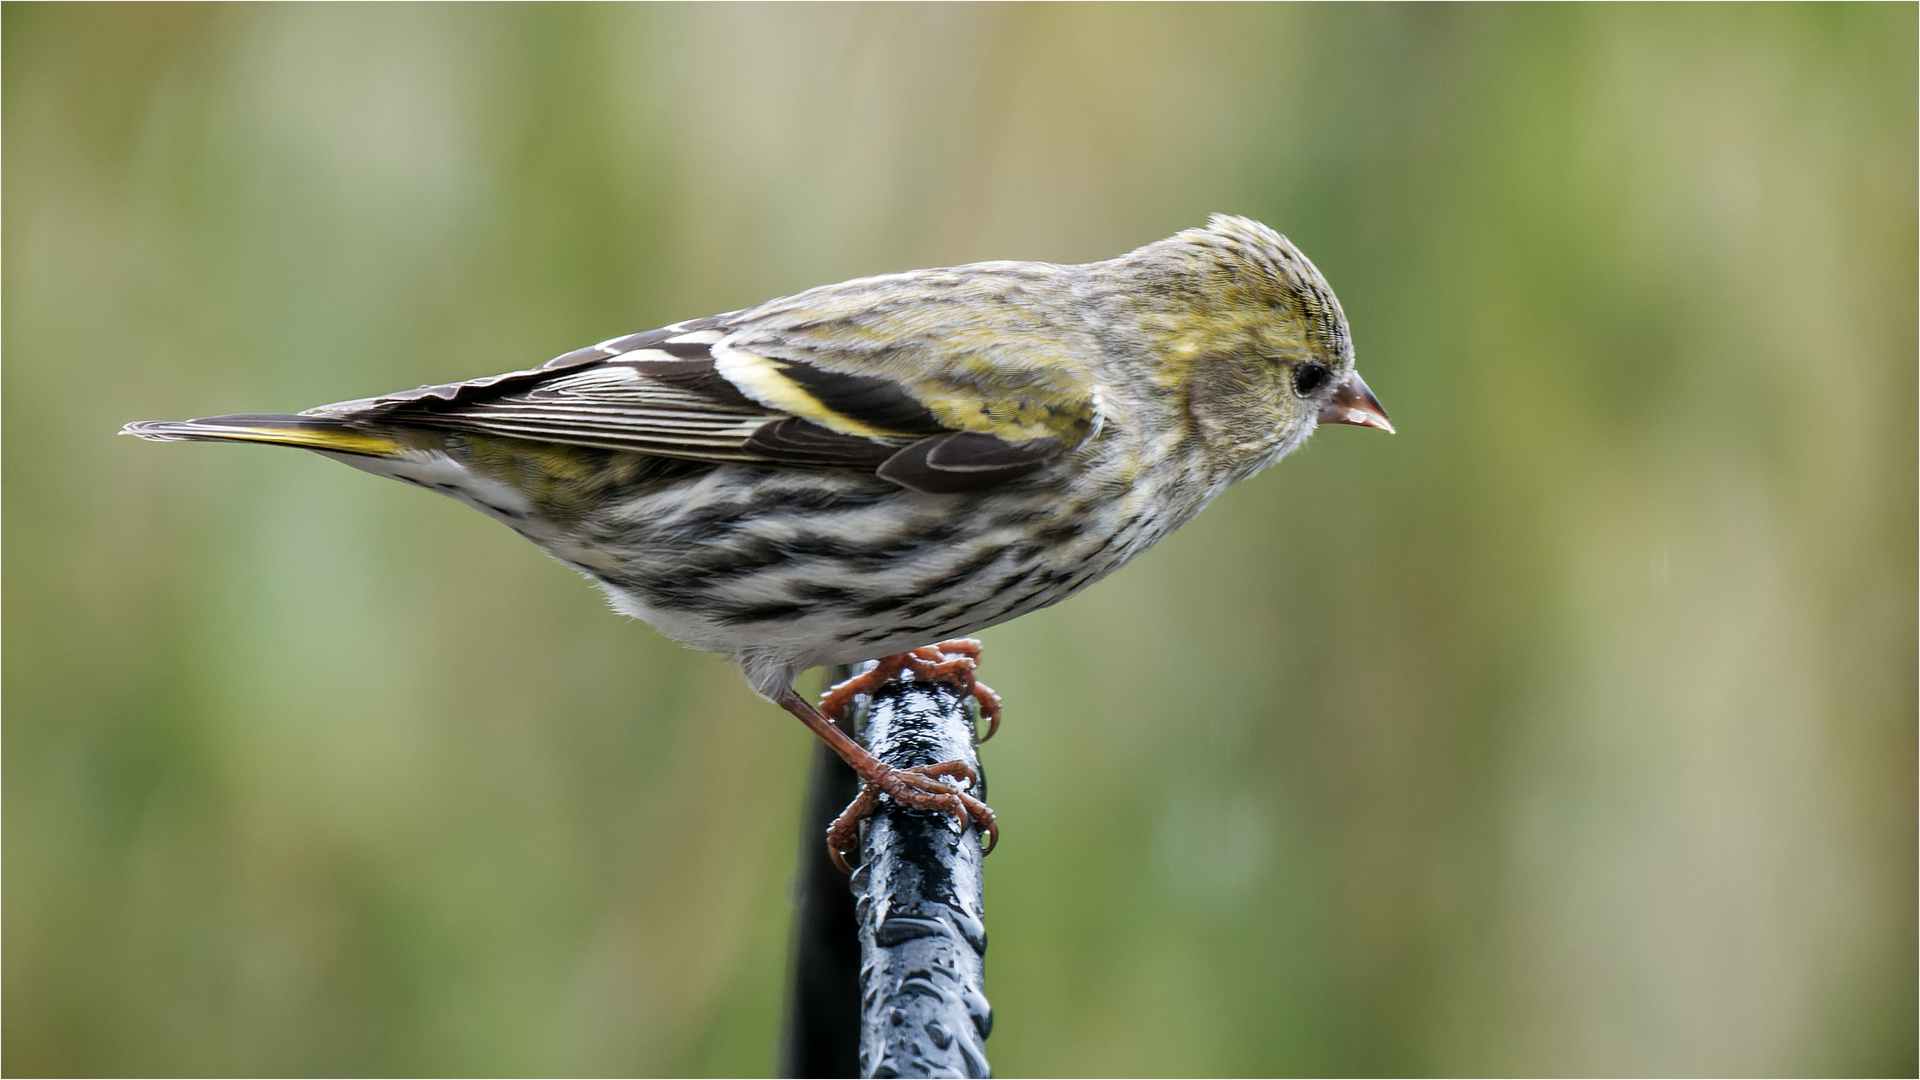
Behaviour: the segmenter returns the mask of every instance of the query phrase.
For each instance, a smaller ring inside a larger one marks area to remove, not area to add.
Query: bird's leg
[[[852,872],[843,854],[858,847],[858,823],[877,809],[879,796],[885,794],[901,806],[949,813],[962,829],[974,825],[985,835],[988,852],[997,842],[997,828],[993,813],[984,803],[962,790],[962,786],[978,788],[978,776],[958,760],[908,768],[891,767],[860,746],[791,688],[774,700],[798,717],[857,773],[865,783],[860,794],[828,829],[829,857],[842,872]]]
[[[973,770],[959,760],[901,769],[887,765],[853,740],[823,713],[838,715],[857,694],[869,693],[909,666],[919,676],[950,682],[984,703],[991,699],[997,727],[998,700],[989,689],[983,698],[970,676],[978,654],[978,642],[945,643],[881,659],[875,668],[831,688],[822,698],[823,709],[816,709],[791,688],[775,697],[776,702],[797,716],[864,780],[860,794],[828,828],[829,856],[842,872],[851,872],[843,854],[858,846],[858,823],[876,810],[882,793],[901,806],[949,813],[962,829],[974,825],[984,834],[988,852],[997,842],[997,827],[992,810],[963,788],[978,788],[978,778]],[[960,646],[951,657],[945,650],[948,645]]]
[[[856,696],[870,693],[895,676],[906,665],[909,654],[903,653],[880,658],[874,667],[830,687],[821,697],[818,708],[821,713],[830,719],[841,720],[845,710]]]

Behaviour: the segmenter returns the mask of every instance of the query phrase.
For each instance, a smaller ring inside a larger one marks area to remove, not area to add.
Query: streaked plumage
[[[865,659],[975,632],[1061,600],[1120,566],[1192,517],[1227,486],[1275,462],[1326,421],[1389,426],[1354,370],[1346,321],[1332,292],[1310,262],[1279,234],[1249,219],[1216,216],[1206,229],[1189,230],[1111,261],[1081,265],[996,262],[859,279],[579,349],[530,370],[311,409],[299,416],[234,416],[126,427],[141,438],[260,441],[307,447],[365,470],[445,492],[493,516],[602,585],[617,608],[688,644],[733,656],[757,691],[792,708],[792,679],[807,667]]]

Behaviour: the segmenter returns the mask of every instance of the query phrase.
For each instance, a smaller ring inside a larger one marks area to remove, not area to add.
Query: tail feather
[[[126,424],[120,433],[155,441],[230,441],[257,442],[344,453],[378,456],[387,456],[405,448],[404,444],[396,438],[349,425],[342,421],[315,417],[278,414],[234,414],[178,422],[149,421]]]

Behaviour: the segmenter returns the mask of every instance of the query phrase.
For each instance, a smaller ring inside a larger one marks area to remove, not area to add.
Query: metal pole
[[[990,1076],[983,1046],[993,1019],[984,991],[983,855],[980,836],[971,827],[962,832],[950,816],[933,812],[901,809],[885,803],[870,821],[862,847],[863,861],[852,877],[861,952],[861,1076],[868,1077]],[[867,747],[888,764],[902,768],[961,759],[981,775],[969,698],[944,682],[918,682],[905,671],[871,695],[861,736]]]
[[[794,953],[782,1063],[784,1076],[989,1077],[983,1045],[993,1022],[983,986],[984,950],[982,851],[976,830],[961,832],[947,815],[895,808],[885,799],[865,830],[859,867],[850,883],[833,870],[824,852],[824,827],[858,790],[851,772],[831,754],[817,751],[798,879]],[[944,682],[918,682],[905,671],[849,711],[857,738],[884,761],[899,768],[961,759],[980,774],[970,699]],[[857,930],[857,981],[851,937]],[[837,682],[853,672],[839,669],[831,677]]]

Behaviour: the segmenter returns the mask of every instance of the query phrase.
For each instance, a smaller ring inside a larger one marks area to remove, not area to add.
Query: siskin
[[[1277,462],[1325,422],[1394,429],[1356,370],[1344,312],[1317,268],[1282,235],[1248,218],[1215,215],[1205,229],[1191,229],[1109,261],[1078,265],[1001,261],[856,279],[568,352],[538,368],[284,414],[128,424],[123,432],[149,439],[265,442],[309,449],[369,472],[446,493],[497,519],[601,585],[617,609],[686,644],[731,656],[754,690],[797,715],[864,778],[863,793],[828,833],[836,864],[881,793],[906,806],[943,810],[994,835],[992,813],[972,795],[978,779],[960,762],[897,770],[872,757],[792,688],[805,668],[887,656],[874,674],[828,691],[821,708],[835,714],[856,691],[903,668],[958,682],[997,720],[997,699],[971,679],[978,643],[952,640],[1060,601],[1118,568],[1190,519],[1229,485]]]

